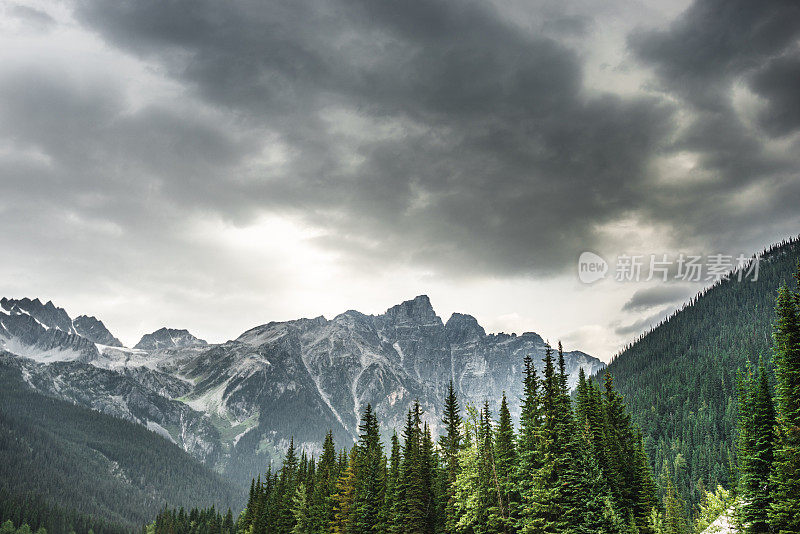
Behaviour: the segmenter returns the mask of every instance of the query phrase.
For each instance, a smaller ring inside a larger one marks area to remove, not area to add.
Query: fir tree
[[[742,498],[738,511],[738,518],[746,532],[755,534],[769,531],[768,519],[771,497],[770,475],[773,458],[775,414],[766,370],[762,360],[760,361],[757,375],[752,377],[749,367],[739,386],[739,427],[740,431],[739,448],[739,491]]]
[[[800,533],[800,320],[798,316],[798,304],[800,296],[791,292],[785,284],[779,289],[776,307],[776,321],[774,327],[774,355],[777,401],[777,429],[772,476],[773,491],[769,516],[769,520],[772,530],[783,533]]]
[[[428,491],[425,485],[421,447],[421,412],[419,403],[415,402],[413,408],[408,412],[406,426],[403,433],[404,441],[401,469],[400,498],[402,502],[400,515],[404,534],[424,534],[428,531],[426,521],[428,517],[427,504]]]
[[[500,409],[499,418],[494,444],[495,474],[497,481],[499,522],[501,531],[507,534],[515,531],[516,519],[511,512],[516,510],[519,501],[516,489],[515,467],[517,463],[517,454],[513,427],[505,393],[503,393]]]
[[[335,534],[351,534],[352,530],[354,514],[353,509],[355,501],[356,481],[356,463],[357,447],[353,447],[350,452],[347,466],[341,474],[338,480],[336,494],[332,497],[334,518],[330,527],[331,532]]]
[[[541,427],[539,383],[531,357],[527,355],[524,359],[524,373],[523,396],[521,404],[520,429],[518,444],[518,462],[516,471],[517,489],[520,500],[519,508],[511,514],[517,518],[517,529],[524,530],[530,518],[533,492],[533,475],[542,467],[542,457],[539,442]]]
[[[332,496],[335,492],[339,473],[332,431],[328,430],[324,441],[321,455],[316,470],[316,479],[312,496],[312,531],[318,534],[328,533],[328,526],[334,520]]]
[[[357,448],[355,466],[356,484],[353,507],[353,522],[351,532],[357,534],[377,534],[383,532],[384,526],[381,522],[383,515],[386,486],[386,462],[381,444],[377,419],[372,410],[371,405],[367,404],[360,426],[360,436]]]
[[[444,510],[446,531],[453,532],[457,519],[455,511],[455,484],[459,468],[458,456],[461,446],[461,426],[462,422],[459,405],[452,381],[450,381],[444,408],[442,422],[445,433],[440,437],[439,442],[444,464],[444,471],[446,475],[446,482],[444,498],[445,502]]]

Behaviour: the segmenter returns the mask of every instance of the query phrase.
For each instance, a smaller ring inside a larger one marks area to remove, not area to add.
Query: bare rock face
[[[82,315],[75,318],[73,325],[77,334],[95,343],[115,347],[122,347],[123,345],[117,338],[113,336],[102,322],[93,316]]]
[[[154,350],[176,348],[183,348],[201,345],[206,346],[207,342],[194,336],[184,329],[180,330],[167,328],[162,328],[152,333],[144,335],[134,348],[142,350]]]

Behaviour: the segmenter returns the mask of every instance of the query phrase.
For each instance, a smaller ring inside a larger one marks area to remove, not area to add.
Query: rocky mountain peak
[[[472,341],[477,341],[486,335],[485,330],[480,325],[475,317],[467,314],[453,313],[446,323],[445,327],[448,341],[452,343],[462,343]]]
[[[121,347],[124,345],[115,337],[111,333],[100,320],[93,316],[80,315],[73,321],[73,325],[77,333],[93,342],[104,345],[116,347]]]
[[[420,295],[411,300],[405,301],[388,309],[384,315],[398,323],[402,323],[409,322],[422,325],[434,323],[443,324],[441,319],[436,314],[427,295]]]
[[[144,335],[134,348],[144,350],[152,350],[176,348],[183,348],[195,346],[206,346],[207,342],[192,335],[185,329],[174,329],[163,327],[150,334]]]
[[[3,297],[0,301],[0,307],[12,315],[18,315],[22,314],[29,315],[45,328],[49,329],[53,328],[61,330],[67,333],[76,333],[69,316],[63,308],[56,307],[51,300],[44,305],[39,298],[34,298],[10,299]]]

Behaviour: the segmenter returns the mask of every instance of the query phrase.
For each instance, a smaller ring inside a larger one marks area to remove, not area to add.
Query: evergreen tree
[[[482,476],[481,462],[479,450],[481,441],[480,435],[481,417],[472,406],[467,406],[467,416],[464,421],[463,446],[459,452],[459,467],[455,487],[455,509],[457,521],[454,531],[459,533],[484,534],[488,531],[487,526],[488,522],[484,489],[485,485]]]
[[[426,422],[423,428],[420,447],[421,474],[423,497],[423,507],[425,518],[426,532],[429,534],[434,534],[439,523],[439,519],[437,515],[438,507],[438,499],[435,490],[435,483],[439,466],[437,457],[434,449],[432,435],[429,427]]]
[[[428,492],[425,486],[421,445],[422,438],[421,421],[421,412],[419,403],[415,402],[413,408],[408,412],[406,426],[403,433],[404,441],[401,467],[400,488],[401,509],[400,514],[404,534],[425,534],[427,530],[427,524],[428,512],[426,508]]]
[[[338,480],[336,494],[332,496],[334,517],[330,527],[331,532],[335,534],[348,534],[352,533],[354,515],[353,510],[355,501],[356,481],[356,463],[357,447],[353,447],[348,458],[348,464],[341,474]]]
[[[771,506],[769,512],[769,520],[772,530],[783,533],[800,533],[800,321],[798,307],[800,295],[792,293],[784,283],[779,289],[776,307],[776,321],[774,327],[774,355],[777,401],[777,429],[772,476],[773,489]]]
[[[513,427],[505,393],[503,393],[500,409],[499,418],[494,444],[495,474],[497,480],[498,498],[498,507],[499,517],[500,531],[507,534],[516,531],[516,518],[511,515],[516,509],[519,501],[516,489],[515,467],[517,463],[517,454]]]
[[[295,523],[292,529],[292,534],[311,534],[313,525],[310,512],[309,501],[307,495],[305,483],[300,483],[297,488],[293,497],[292,506],[291,510],[295,521]]]
[[[685,503],[677,492],[671,479],[667,478],[666,493],[664,503],[665,513],[663,523],[662,534],[689,534],[689,529],[685,514]]]
[[[335,448],[332,431],[328,430],[324,441],[321,455],[316,470],[316,478],[313,489],[311,509],[312,531],[317,534],[327,533],[330,524],[334,518],[332,496],[335,492],[339,474]]]
[[[380,441],[379,429],[377,419],[372,410],[371,405],[367,404],[360,426],[360,436],[356,454],[355,473],[356,477],[353,510],[353,524],[350,532],[360,534],[377,534],[383,532],[384,526],[382,522],[383,516],[386,487],[386,461]]]
[[[524,373],[523,396],[521,404],[520,429],[518,444],[518,462],[516,471],[517,489],[520,501],[517,511],[512,512],[512,516],[517,517],[517,529],[524,530],[531,516],[531,507],[533,496],[533,476],[542,467],[542,456],[539,444],[541,425],[539,382],[531,357],[527,355],[524,359]]]
[[[295,521],[292,512],[292,500],[296,491],[300,461],[299,461],[293,441],[293,437],[291,437],[289,446],[280,473],[278,484],[276,490],[276,496],[274,504],[275,514],[275,518],[274,523],[268,520],[267,525],[273,524],[278,532],[285,533],[292,531]]]
[[[398,534],[402,531],[401,502],[401,494],[400,490],[401,478],[401,453],[399,440],[396,433],[393,433],[391,440],[391,449],[387,479],[386,499],[384,504],[386,529],[387,534]]]
[[[462,422],[458,400],[451,380],[449,384],[448,393],[445,403],[442,421],[444,432],[439,441],[446,477],[445,493],[443,497],[446,503],[444,508],[445,522],[445,528],[447,532],[453,532],[457,521],[455,510],[455,484],[459,468],[458,456],[461,446],[461,426]]]
[[[738,484],[742,499],[738,511],[739,520],[746,532],[755,534],[769,531],[768,516],[771,499],[771,487],[770,476],[773,458],[775,414],[766,370],[762,359],[759,363],[757,376],[752,377],[748,368],[748,374],[739,386],[740,396],[740,415],[739,426],[740,430],[739,453],[740,470]]]

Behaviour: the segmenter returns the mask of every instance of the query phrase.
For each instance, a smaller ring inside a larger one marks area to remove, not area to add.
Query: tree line
[[[738,387],[739,405],[739,428],[738,443],[740,474],[738,484],[740,498],[737,517],[746,533],[800,533],[800,292],[791,290],[784,282],[778,290],[773,329],[773,352],[771,366],[760,357],[756,370],[749,366],[740,374]],[[800,264],[795,278],[800,282]],[[772,382],[776,387],[773,395]]]

